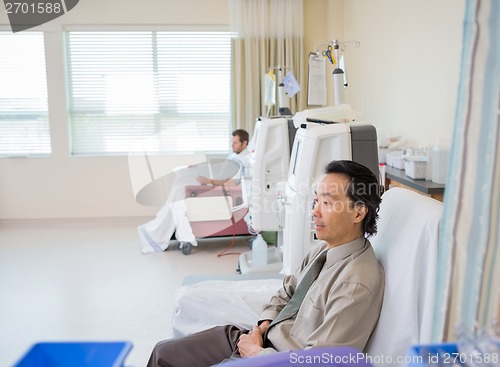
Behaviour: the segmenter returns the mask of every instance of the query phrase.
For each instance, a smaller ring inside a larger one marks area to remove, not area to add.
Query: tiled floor
[[[230,239],[202,240],[189,256],[184,255],[176,248],[170,248],[164,253],[141,255],[136,225],[102,224],[32,224],[1,224],[0,229],[0,367],[11,366],[34,343],[39,341],[108,340],[129,340],[134,346],[126,362],[127,366],[144,367],[154,343],[171,335],[170,325],[175,291],[187,274],[235,274],[238,256],[216,256],[230,244]],[[249,250],[246,238],[237,239],[234,250],[240,252]]]

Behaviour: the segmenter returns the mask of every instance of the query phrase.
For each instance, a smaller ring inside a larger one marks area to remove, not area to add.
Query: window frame
[[[69,52],[69,48],[68,36],[69,32],[175,32],[223,32],[229,34],[229,39],[233,38],[228,26],[214,25],[137,25],[114,26],[109,25],[89,26],[67,26],[62,29],[63,37],[63,41],[65,73],[65,85],[67,97],[67,109],[68,143],[69,155],[72,157],[91,157],[100,156],[104,157],[123,156],[129,154],[134,151],[98,152],[75,152],[72,139],[71,102],[71,82]],[[232,83],[231,80],[233,75],[232,70],[232,43],[230,40],[229,45],[229,68],[228,75],[229,79],[228,88],[228,101],[227,123],[228,135],[223,149],[205,151],[206,156],[226,156],[231,150],[230,144],[231,132],[234,128],[233,111]],[[154,154],[186,154],[188,151],[176,151],[152,150],[147,153]]]
[[[41,35],[43,44],[43,64],[45,76],[44,75],[45,83],[45,89],[46,97],[45,101],[46,107],[46,113],[35,115],[42,117],[46,116],[46,123],[43,127],[46,131],[46,135],[43,139],[48,139],[44,143],[42,139],[38,144],[33,144],[33,149],[38,149],[38,151],[10,152],[0,153],[0,159],[11,158],[50,158],[53,154],[53,148],[51,125],[50,97],[48,71],[49,65],[48,65],[46,32],[43,30],[28,30],[18,34],[13,34],[10,27],[0,25],[0,33],[6,33],[15,36],[22,36],[26,34],[37,34]]]

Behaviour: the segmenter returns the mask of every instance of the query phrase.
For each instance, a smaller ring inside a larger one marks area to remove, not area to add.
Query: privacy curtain
[[[488,320],[499,316],[500,280],[500,133],[499,125],[500,101],[500,53],[500,2],[496,0],[467,0],[464,25],[462,63],[451,159],[446,189],[443,224],[440,233],[439,278],[434,336],[435,340],[456,340],[456,326],[461,325],[471,333],[487,324]]]
[[[303,58],[303,0],[229,0],[230,28],[234,35],[233,42],[232,75],[233,117],[237,128],[243,128],[252,133],[256,118],[266,114],[264,103],[264,75],[272,67],[279,65],[287,67],[286,72],[291,71],[304,91],[305,83],[305,74]],[[291,99],[290,106],[292,114],[305,107],[305,93],[301,91]],[[277,115],[277,105],[271,114]]]

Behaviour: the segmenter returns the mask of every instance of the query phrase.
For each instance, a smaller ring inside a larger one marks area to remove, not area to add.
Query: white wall
[[[346,57],[350,85],[346,92],[346,98],[356,110],[363,112],[365,121],[373,123],[383,135],[400,135],[421,144],[432,143],[436,140],[451,137],[455,107],[460,59],[464,0],[423,0],[419,1],[399,0],[304,0],[305,53],[313,50],[315,45],[335,39],[356,40],[362,42],[359,48],[349,47]],[[126,157],[70,157],[67,138],[68,134],[65,103],[63,51],[60,31],[65,25],[124,24],[152,25],[173,24],[191,24],[224,25],[228,23],[228,0],[82,0],[70,13],[38,28],[49,32],[46,45],[48,66],[49,100],[53,154],[51,158],[29,159],[0,159],[0,219],[114,217],[154,216],[156,208],[143,207],[135,203],[130,184]],[[5,13],[0,11],[0,26],[9,24]],[[328,101],[333,104],[332,85],[328,81]]]
[[[132,192],[128,171],[127,157],[69,157],[64,81],[64,68],[61,29],[69,25],[88,25],[109,24],[113,25],[132,24],[142,25],[185,24],[227,25],[227,0],[140,0],[82,0],[75,8],[65,15],[36,29],[48,32],[46,39],[46,52],[48,79],[49,105],[53,155],[49,158],[30,158],[0,159],[0,219],[55,218],[122,217],[150,216],[156,214],[157,208],[147,207],[136,204]],[[8,20],[4,11],[0,11],[0,25],[8,25]]]
[[[365,121],[374,123],[380,135],[392,136],[399,135],[414,144],[429,145],[441,139],[451,139],[458,87],[462,40],[462,27],[465,10],[465,0],[422,0],[418,1],[400,0],[349,0],[344,2],[344,36],[346,40],[358,40],[362,45],[358,48],[349,48],[346,56],[350,86],[346,91],[346,98],[353,108],[362,112]]]
[[[305,0],[304,3],[304,61],[307,66],[309,53],[317,48],[322,51],[323,45],[336,39],[344,40],[344,21],[343,8],[344,0]],[[327,99],[328,105],[333,105],[334,101],[333,90],[333,80],[332,75],[333,69],[332,65],[327,62],[326,77]],[[306,93],[308,86],[302,86],[302,92]],[[307,101],[307,97],[304,99]]]

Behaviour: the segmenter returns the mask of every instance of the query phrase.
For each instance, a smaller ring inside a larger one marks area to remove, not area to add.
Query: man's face
[[[232,137],[232,151],[237,154],[241,153],[246,147],[247,146],[247,142],[245,141],[243,144],[240,140],[240,136],[236,135]]]
[[[349,242],[362,235],[361,224],[365,215],[366,207],[357,205],[350,201],[346,194],[346,190],[349,183],[348,177],[342,174],[332,173],[324,176],[317,188],[312,212],[317,238],[326,242],[330,248]]]

